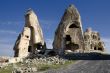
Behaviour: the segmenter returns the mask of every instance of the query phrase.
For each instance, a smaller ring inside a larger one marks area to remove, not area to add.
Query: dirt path
[[[77,62],[77,63],[69,65],[70,66],[58,69],[54,70],[56,69],[52,70],[49,70],[45,72],[42,73],[110,73],[110,60],[81,60]]]

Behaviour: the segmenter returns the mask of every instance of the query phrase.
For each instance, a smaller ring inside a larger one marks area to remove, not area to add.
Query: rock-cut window
[[[86,41],[90,38],[89,35],[85,35],[84,38]]]
[[[25,35],[26,38],[29,38],[29,36]]]
[[[95,39],[96,41],[97,37],[98,36],[93,35],[93,39]]]

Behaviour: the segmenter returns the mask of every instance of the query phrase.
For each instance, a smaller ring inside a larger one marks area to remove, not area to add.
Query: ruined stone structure
[[[62,54],[60,53],[64,53],[64,51],[69,50],[73,52],[82,52],[84,49],[84,42],[83,33],[81,21],[80,15],[77,9],[72,5],[70,5],[65,11],[65,12],[57,29],[56,30],[53,44],[53,48],[56,52]]]
[[[99,33],[95,31],[91,31],[93,30],[90,28],[86,29],[86,31],[84,33],[85,47],[85,51],[91,52],[92,51],[98,51],[96,50],[100,51],[104,51],[105,47],[104,46],[104,42],[101,41]]]
[[[38,19],[36,15],[33,11],[33,10],[30,9],[26,12],[25,17],[25,25],[23,30],[21,34],[20,33],[16,41],[14,48],[15,53],[14,56],[17,57],[26,57],[30,55],[31,54],[35,54],[35,53],[39,51],[37,50],[44,50],[42,49],[46,48],[43,36],[42,30],[39,24],[39,23]]]

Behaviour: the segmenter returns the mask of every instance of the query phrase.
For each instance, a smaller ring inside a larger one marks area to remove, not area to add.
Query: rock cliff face
[[[84,49],[84,44],[83,33],[81,21],[79,12],[78,11],[73,5],[70,5],[65,11],[65,12],[57,29],[56,30],[53,44],[53,48],[57,53],[61,54],[63,52],[64,54],[64,51],[69,50],[71,50],[73,52],[82,52]]]
[[[25,17],[25,25],[23,30],[21,34],[20,33],[17,39],[14,47],[15,55],[13,56],[18,57],[26,57],[30,55],[31,54],[35,54],[35,53],[39,51],[37,50],[44,50],[42,49],[46,48],[44,41],[42,30],[39,24],[39,23],[38,19],[36,15],[33,11],[33,10],[30,9],[26,12]]]
[[[90,51],[88,52],[95,51],[104,51],[105,47],[104,44],[105,43],[101,41],[99,33],[95,31],[91,31],[93,30],[90,28],[86,29],[86,31],[84,32],[84,36],[85,46],[85,51]]]

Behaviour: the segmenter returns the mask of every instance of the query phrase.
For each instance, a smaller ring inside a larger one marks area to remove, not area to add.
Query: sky
[[[45,40],[48,48],[52,48],[52,44],[54,37],[54,33],[60,21],[62,16],[63,16],[65,10],[70,4],[74,4],[75,6],[78,10],[81,16],[82,24],[84,32],[86,28],[91,27],[94,31],[98,31],[100,33],[101,37],[101,38],[104,42],[106,47],[106,52],[110,52],[110,32],[109,34],[110,28],[110,0],[0,0],[0,56],[13,56],[14,53],[13,48],[13,47],[18,35],[20,34],[23,29],[25,22],[24,16],[26,12],[29,8],[33,9],[34,11],[37,15],[41,26],[43,31],[44,37]]]

